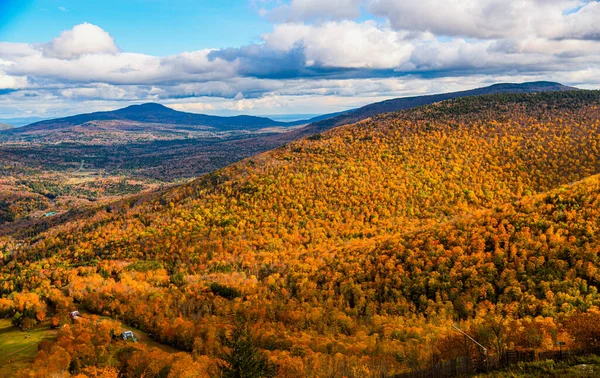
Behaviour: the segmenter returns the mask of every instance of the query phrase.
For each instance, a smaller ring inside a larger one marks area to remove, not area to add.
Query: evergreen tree
[[[225,362],[219,363],[219,369],[223,378],[270,378],[275,376],[277,372],[277,366],[269,362],[267,357],[254,345],[254,341],[246,323],[240,321],[236,325],[234,329],[229,337],[224,338],[223,343],[229,350],[219,357]]]

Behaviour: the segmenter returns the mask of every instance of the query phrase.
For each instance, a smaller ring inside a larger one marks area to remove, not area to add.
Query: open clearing
[[[42,339],[54,339],[55,331],[51,330],[48,323],[44,323],[28,331],[22,331],[18,328],[13,326],[10,318],[0,319],[0,377],[10,377],[14,375],[16,371],[27,366],[32,363],[37,351],[37,345]]]
[[[10,318],[4,318],[0,320],[0,377],[13,377],[18,370],[28,367],[33,361],[37,352],[37,347],[39,342],[45,339],[52,340],[56,336],[56,331],[50,329],[49,322],[45,322],[28,331],[22,331],[17,327],[13,326]],[[177,353],[182,351],[158,342],[149,337],[148,334],[138,329],[122,324],[122,329],[133,331],[139,342],[145,344],[150,347],[158,348],[169,353]],[[110,317],[100,316],[100,319],[112,320]],[[90,316],[92,315],[85,311],[84,316]]]

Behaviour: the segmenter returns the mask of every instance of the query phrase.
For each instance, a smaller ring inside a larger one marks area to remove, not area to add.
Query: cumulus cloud
[[[277,1],[275,6],[261,6],[261,14],[269,20],[286,23],[295,22],[357,20],[361,15],[361,8],[376,16],[386,19],[394,29],[413,32],[428,32],[437,35],[484,39],[537,37],[552,38],[599,39],[600,3],[596,0],[401,0],[332,0],[328,1],[314,0],[291,0],[281,4]],[[261,1],[268,4],[273,1]]]
[[[437,35],[471,37],[478,38],[490,38],[506,36],[523,27],[527,27],[528,20],[522,16],[528,1],[500,0],[409,0],[405,1],[383,0],[370,0],[367,8],[376,15],[387,18],[396,30],[408,30],[416,32],[430,32]]]
[[[371,20],[360,22],[346,20],[325,22],[316,24],[286,23],[275,25],[273,31],[263,36],[263,42],[242,47],[216,50],[202,50],[164,57],[122,52],[117,48],[113,38],[105,31],[91,24],[78,25],[47,44],[39,45],[0,43],[0,70],[5,88],[22,88],[27,85],[58,84],[84,85],[96,83],[118,86],[157,86],[161,89],[183,88],[187,84],[199,83],[200,88],[175,94],[168,92],[175,96],[188,96],[207,95],[232,97],[241,92],[250,97],[257,97],[272,90],[261,85],[253,88],[248,87],[246,78],[277,80],[290,80],[302,78],[328,79],[378,78],[435,71],[456,71],[501,72],[505,70],[528,71],[559,71],[567,67],[572,70],[583,69],[598,62],[600,54],[600,42],[592,40],[554,39],[540,37],[470,40],[463,38],[441,40],[432,33],[423,32],[418,35],[405,31],[399,31]],[[81,92],[69,91],[61,93],[73,95]]]
[[[593,1],[586,4],[576,12],[569,14],[564,17],[564,22],[560,24],[561,28],[560,33],[554,37],[567,38],[600,40],[600,2]],[[552,35],[551,30],[548,34]]]
[[[338,0],[328,1],[294,0],[283,3],[260,0],[260,7],[267,18],[275,21],[272,31],[263,35],[258,42],[235,48],[205,49],[168,56],[155,56],[122,51],[109,33],[98,26],[87,23],[77,25],[47,43],[33,44],[0,42],[0,109],[18,114],[26,110],[44,114],[85,106],[85,110],[110,108],[129,102],[162,101],[182,110],[216,112],[295,112],[316,113],[346,109],[386,98],[468,88],[500,81],[551,80],[587,87],[600,86],[600,27],[596,21],[600,18],[600,3],[596,1],[562,0]],[[377,21],[364,18],[364,11],[378,17]]]
[[[407,0],[403,1],[387,0],[365,0],[366,8],[375,15],[386,18],[394,29],[418,32],[430,32],[436,35],[483,39],[512,39],[535,38],[563,39],[567,38],[580,39],[598,39],[600,28],[597,21],[600,17],[600,4],[594,0],[425,0]]]
[[[413,50],[413,45],[408,41],[404,40],[404,35],[386,28],[379,28],[375,21],[368,21],[360,23],[349,21],[329,22],[315,26],[297,23],[276,25],[274,31],[264,37],[266,46],[278,51],[289,50],[295,46],[303,46],[305,54],[307,65],[318,65],[328,67],[355,68],[385,68],[396,67],[409,57]]]
[[[63,83],[101,83],[125,85],[167,84],[184,81],[203,81],[223,79],[235,76],[236,64],[230,64],[218,59],[209,59],[210,50],[187,52],[173,56],[161,57],[123,52],[119,50],[110,34],[95,25],[84,23],[64,32],[60,36],[45,44],[26,44],[0,43],[0,70],[12,77],[30,77],[35,79]]]
[[[49,43],[41,46],[43,53],[47,56],[64,59],[76,58],[86,54],[113,54],[118,52],[119,50],[110,34],[94,24],[84,23],[75,26],[72,30],[63,31],[60,36],[54,39]]]

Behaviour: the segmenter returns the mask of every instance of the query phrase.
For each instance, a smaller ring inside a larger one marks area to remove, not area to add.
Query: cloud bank
[[[274,23],[272,31],[262,36],[258,42],[237,48],[204,49],[170,56],[154,56],[123,51],[110,33],[99,26],[88,23],[78,24],[44,44],[0,43],[0,117],[22,116],[25,112],[43,117],[94,109],[115,108],[121,102],[159,101],[181,109],[227,113],[245,111],[268,114],[289,112],[316,113],[339,110],[390,97],[463,89],[500,81],[551,80],[586,87],[600,87],[600,5],[599,1],[559,0],[334,0],[330,1],[292,0],[284,3],[261,0],[257,6],[259,14]]]

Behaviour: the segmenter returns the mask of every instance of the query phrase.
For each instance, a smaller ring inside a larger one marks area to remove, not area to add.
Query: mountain
[[[94,340],[110,340],[111,327],[100,328],[94,317],[60,331],[57,343],[44,345],[34,365],[49,369],[47,361],[75,360],[102,368],[112,360],[121,371],[146,371],[148,358],[158,373],[186,363],[207,376],[228,345],[222,330],[244,327],[284,377],[391,376],[460,353],[463,337],[456,340],[452,325],[457,323],[487,347],[489,358],[499,358],[504,350],[554,351],[558,340],[566,340],[563,348],[590,347],[596,344],[599,295],[600,195],[598,136],[600,132],[600,91],[570,91],[529,94],[510,93],[458,98],[403,111],[383,114],[297,141],[213,172],[189,183],[43,219],[0,228],[0,245],[4,260],[0,267],[0,316],[12,316],[16,324],[35,325],[51,314],[59,320],[74,306],[152,333],[154,340],[193,354],[197,359],[180,360],[161,351],[113,343],[113,349],[86,342],[94,334]],[[133,354],[128,365],[116,357]]]
[[[252,130],[276,127],[296,126],[310,124],[299,133],[306,135],[323,131],[333,127],[358,121],[381,113],[397,111],[454,98],[497,93],[521,93],[574,90],[574,88],[551,82],[530,82],[532,83],[513,84],[509,83],[497,84],[488,87],[465,91],[433,95],[412,97],[395,99],[368,105],[358,109],[319,116],[311,119],[291,122],[280,122],[264,117],[260,117],[243,115],[230,117],[223,117],[200,114],[181,112],[156,103],[129,106],[118,110],[84,114],[38,122],[13,130],[19,134],[40,131],[60,130],[93,122],[106,122],[110,121],[125,123],[128,127],[130,123],[171,125],[171,128],[211,128],[218,131],[237,130]]]
[[[13,126],[8,124],[0,123],[0,131],[5,130],[9,130],[13,129]]]
[[[82,125],[89,122],[106,121],[134,122],[144,124],[159,124],[198,127],[207,127],[219,130],[254,129],[288,125],[284,122],[278,122],[262,117],[246,116],[222,117],[176,111],[163,105],[152,103],[129,106],[125,108],[112,111],[89,113],[62,118],[37,122],[18,129],[19,133],[43,130],[53,130]]]
[[[157,103],[148,103],[139,105],[132,105],[118,110],[83,114],[67,117],[36,122],[20,128],[14,131],[24,133],[35,131],[59,130],[92,122],[106,122],[110,121],[127,123],[147,124],[151,125],[155,124],[170,125],[174,128],[187,126],[201,128],[211,128],[219,131],[236,130],[253,130],[272,127],[281,127],[303,125],[334,117],[342,113],[334,113],[315,117],[311,119],[288,122],[275,121],[269,118],[244,115],[225,117],[215,116],[177,111]]]
[[[258,117],[215,117],[179,112],[157,104],[138,105],[109,112],[87,114],[37,123],[30,126],[10,131],[0,132],[0,156],[8,168],[0,179],[0,187],[29,193],[23,206],[12,206],[21,210],[16,219],[25,218],[38,210],[28,204],[32,195],[55,197],[53,204],[62,203],[57,210],[61,212],[80,205],[81,200],[94,201],[120,194],[128,194],[183,179],[191,179],[304,137],[308,137],[335,126],[340,122],[349,122],[369,116],[381,111],[393,110],[400,106],[414,106],[450,97],[509,91],[542,91],[571,89],[559,84],[542,82],[519,84],[501,84],[465,92],[392,100],[349,112],[328,114],[303,121],[284,123]],[[206,120],[202,124],[212,124],[212,127],[195,124],[196,120]],[[335,117],[330,124],[322,120],[330,117]],[[272,125],[266,129],[258,125]]]
[[[324,131],[337,126],[357,122],[372,116],[383,113],[399,111],[446,100],[463,97],[503,93],[526,93],[556,91],[563,91],[576,90],[577,88],[565,86],[560,83],[541,81],[540,82],[512,83],[503,83],[495,84],[490,86],[471,90],[439,94],[394,99],[367,105],[358,109],[346,112],[334,117],[329,117],[309,125],[302,130],[297,132],[299,134],[308,135]]]

